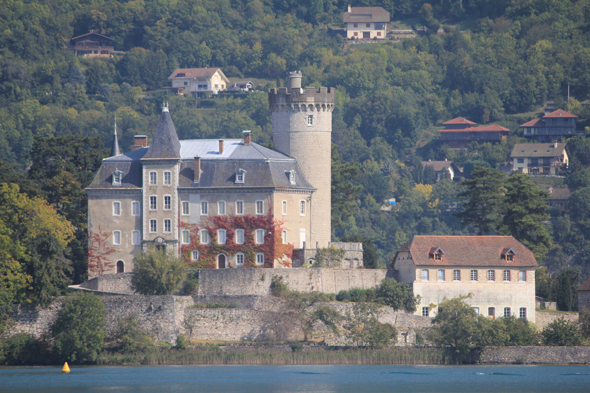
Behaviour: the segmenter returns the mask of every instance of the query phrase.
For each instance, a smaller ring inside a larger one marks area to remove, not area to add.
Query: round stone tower
[[[327,247],[331,239],[331,147],[332,115],[335,99],[335,88],[301,88],[302,73],[298,71],[289,73],[286,88],[270,89],[269,94],[269,105],[272,112],[273,134],[273,148],[297,159],[298,164],[308,182],[317,189],[312,195],[309,208],[311,233],[306,238],[310,240],[306,247],[315,248],[317,243],[320,247]]]

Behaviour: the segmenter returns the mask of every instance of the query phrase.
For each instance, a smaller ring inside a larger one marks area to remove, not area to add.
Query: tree
[[[459,197],[468,198],[463,204],[463,211],[455,215],[461,219],[463,225],[471,225],[478,229],[480,235],[484,235],[489,233],[494,228],[500,217],[503,199],[505,190],[503,186],[504,176],[501,172],[488,168],[476,167],[472,173],[472,177],[464,182],[465,191],[459,194]]]
[[[385,278],[377,289],[376,293],[379,303],[388,305],[394,308],[394,310],[399,310],[404,309],[411,312],[414,312],[419,302],[419,297],[414,295],[411,288],[408,284],[401,283],[392,278]]]
[[[169,295],[176,291],[186,276],[186,267],[181,259],[169,253],[151,247],[146,251],[142,251],[136,255],[132,279],[132,289],[138,293],[145,295]]]
[[[572,284],[578,280],[578,274],[574,271],[570,269],[563,272],[558,276],[556,280],[557,284],[556,294],[557,306],[559,310],[564,311],[570,311],[574,309],[574,297],[575,289]]]
[[[76,86],[85,86],[86,82],[86,77],[85,79],[84,75],[77,64],[74,64],[70,69],[69,75],[68,78],[68,83],[69,83]]]
[[[498,228],[499,232],[506,235],[511,235],[516,239],[522,243],[534,253],[536,259],[540,261],[553,246],[549,232],[545,224],[549,219],[547,199],[549,194],[540,190],[536,184],[532,181],[529,175],[519,173],[515,173],[509,177],[505,183],[506,191],[503,202],[503,216]]]
[[[568,321],[566,322],[563,317],[552,322],[543,329],[541,333],[544,344],[550,346],[578,346],[582,344],[582,336],[580,330],[576,324]]]
[[[55,321],[49,330],[54,340],[53,351],[54,356],[60,361],[66,361],[79,364],[95,362],[98,356],[103,349],[106,333],[103,329],[106,327],[104,305],[101,299],[92,293],[80,292],[65,299]]]
[[[118,327],[114,337],[119,343],[119,350],[124,353],[128,353],[143,352],[154,347],[154,338],[148,333],[140,329],[136,314],[129,314],[126,318],[118,320]]]
[[[348,219],[353,215],[355,210],[358,209],[358,201],[362,187],[359,185],[355,185],[352,181],[356,179],[360,176],[360,164],[351,162],[344,164],[341,161],[341,157],[338,153],[336,144],[332,144],[332,153],[331,199],[332,205],[331,216],[332,226],[335,228],[340,228],[345,226]]]
[[[435,184],[436,182],[436,173],[433,166],[428,164],[424,166],[423,175],[422,174],[424,184]]]

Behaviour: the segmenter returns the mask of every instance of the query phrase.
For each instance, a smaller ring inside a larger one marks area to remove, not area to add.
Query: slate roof
[[[562,155],[565,149],[566,145],[565,143],[557,143],[557,147],[553,147],[556,145],[553,143],[525,143],[523,144],[516,144],[514,147],[510,156],[512,158],[522,158],[526,157],[545,158],[549,158],[558,157]]]
[[[153,136],[153,140],[147,152],[143,157],[143,159],[169,159],[180,158],[180,143],[171,117],[167,107],[165,107],[161,114],[160,118]]]
[[[577,291],[590,291],[590,278],[586,280],[581,286],[577,288]]]
[[[550,198],[548,199],[555,200],[566,200],[569,198],[570,194],[570,190],[567,188],[554,188],[556,189],[551,189],[549,190]]]
[[[435,172],[439,172],[443,170],[443,168],[447,168],[452,167],[453,171],[458,172],[459,172],[459,168],[455,165],[453,161],[422,161],[422,165],[425,167],[426,166],[431,166],[434,168]]]
[[[420,236],[416,235],[397,252],[410,251],[415,266],[451,266],[496,267],[537,267],[537,263],[532,252],[511,236]],[[433,247],[442,249],[444,253],[440,261],[430,257],[429,252]],[[508,261],[501,258],[504,249],[511,249],[515,252],[514,261]]]
[[[377,23],[386,23],[390,22],[390,13],[381,7],[351,7],[351,12],[345,12],[342,14],[344,23],[366,23],[370,22]]]

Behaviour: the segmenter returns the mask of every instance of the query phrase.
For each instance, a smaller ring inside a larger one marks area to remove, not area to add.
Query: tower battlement
[[[301,104],[307,103],[312,104],[333,104],[335,101],[335,88],[328,87],[312,88],[314,87],[302,88],[290,88],[282,87],[280,88],[273,88],[269,90],[268,98],[270,106],[280,105]]]

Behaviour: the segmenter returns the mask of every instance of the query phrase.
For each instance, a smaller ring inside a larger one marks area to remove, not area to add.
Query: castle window
[[[257,229],[255,232],[255,243],[258,244],[264,244],[264,230],[262,229]]]
[[[217,243],[220,244],[225,244],[226,242],[226,230],[224,229],[219,229],[217,232]]]
[[[240,168],[236,172],[236,178],[235,183],[243,184],[245,180],[245,175],[246,171],[245,170]]]
[[[190,231],[188,230],[183,230],[182,233],[182,238],[183,244],[190,244]]]
[[[191,260],[194,261],[198,261],[199,259],[199,251],[197,250],[193,250],[191,253]]]
[[[511,274],[510,270],[504,270],[503,275],[503,281],[507,281],[507,282],[511,281]]]
[[[132,216],[138,216],[141,214],[140,211],[140,202],[136,201],[135,201],[131,203],[131,206]]]
[[[204,201],[202,201],[201,204],[201,215],[208,215],[208,202]]]
[[[456,281],[460,281],[461,279],[461,271],[459,269],[455,269],[453,272],[453,280]]]
[[[264,265],[264,254],[260,253],[257,253],[256,256],[256,264],[260,266],[263,265]]]
[[[207,230],[201,230],[200,233],[200,243],[203,244],[208,244],[209,242],[209,234]]]
[[[283,201],[282,202],[282,213],[283,215],[287,215],[287,201],[285,200]]]
[[[169,171],[165,171],[164,174],[164,185],[170,185],[171,183],[171,172]]]
[[[157,185],[157,172],[153,171],[152,170],[149,174],[149,184],[152,185]]]
[[[136,230],[132,231],[132,245],[140,245],[140,231]]]
[[[112,181],[112,185],[116,186],[121,185],[122,173],[121,171],[116,170],[113,174]]]
[[[113,206],[112,211],[113,216],[120,216],[121,214],[121,203],[117,201],[115,202],[113,202]]]
[[[520,311],[519,313],[519,317],[522,319],[526,319],[527,317],[527,311],[525,307],[521,307],[519,311]]]
[[[287,230],[283,230],[282,233],[282,244],[287,244]]]
[[[471,281],[478,281],[478,271],[476,270],[471,270]]]
[[[421,273],[422,279],[422,281],[428,281],[429,279],[429,270],[427,269],[423,269]]]
[[[116,272],[119,273],[123,273],[125,269],[124,266],[124,262],[122,260],[118,260],[116,264]]]
[[[243,215],[244,213],[244,202],[242,201],[236,201],[236,206],[235,204],[236,210],[236,215]]]
[[[169,219],[164,219],[164,233],[171,233],[171,220]]]
[[[422,316],[427,317],[429,316],[429,307],[422,307]]]
[[[261,215],[264,214],[264,202],[261,200],[257,200],[255,203],[256,210],[255,211],[257,215]]]
[[[171,210],[171,196],[167,195],[165,196],[164,197],[164,210]]]
[[[113,245],[121,245],[121,232],[119,231],[113,231]]]
[[[243,229],[236,229],[235,232],[235,243],[238,244],[244,244],[245,233]]]
[[[300,203],[300,216],[305,216],[306,212],[306,202],[305,200],[301,200]]]
[[[519,272],[519,281],[522,282],[526,282],[526,271],[522,270],[520,271]]]
[[[312,115],[307,115],[307,124],[308,126],[312,126],[314,122],[314,116]]]
[[[150,210],[157,210],[157,196],[150,196]]]
[[[150,219],[150,233],[157,233],[157,220],[155,219]]]
[[[495,281],[495,270],[488,270],[488,281]]]
[[[510,317],[511,315],[511,311],[510,307],[505,307],[504,310],[504,317]]]
[[[190,210],[189,209],[189,202],[187,201],[183,201],[182,204],[182,215],[189,215]]]
[[[439,269],[437,273],[438,273],[438,281],[445,281],[445,270],[443,269]]]
[[[236,256],[236,265],[239,266],[243,267],[245,259],[245,255],[242,253],[237,253]]]
[[[218,204],[218,215],[226,215],[226,202],[224,201],[219,201]]]

